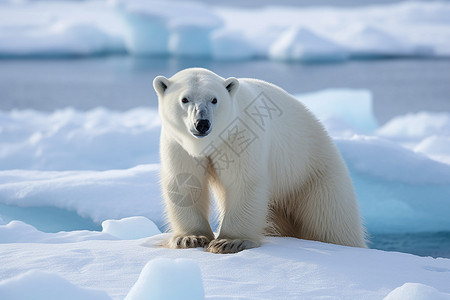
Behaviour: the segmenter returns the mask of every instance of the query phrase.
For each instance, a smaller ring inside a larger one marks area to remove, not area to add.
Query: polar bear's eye
[[[183,97],[181,101],[183,103],[187,103],[190,101],[185,97]]]
[[[210,102],[213,104],[217,104],[217,99],[216,98],[212,98],[214,99]]]

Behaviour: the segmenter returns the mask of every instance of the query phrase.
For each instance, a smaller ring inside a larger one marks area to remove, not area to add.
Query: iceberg
[[[144,56],[205,57],[222,60],[240,60],[258,57],[271,59],[303,62],[338,61],[354,58],[395,57],[446,57],[450,55],[450,34],[448,18],[450,4],[444,1],[427,2],[419,1],[346,8],[320,7],[296,7],[270,6],[252,9],[199,2],[165,1],[155,0],[149,1],[131,0],[95,1],[75,1],[44,2],[25,1],[17,5],[7,2],[0,2],[0,57],[29,56],[79,56],[121,54]]]
[[[394,118],[377,130],[377,135],[390,139],[393,139],[403,141],[419,141],[432,135],[450,135],[450,117],[448,113],[424,112],[420,112],[418,113],[412,113]]]
[[[450,166],[433,160],[425,156],[414,152],[394,143],[375,137],[356,136],[349,139],[339,139],[335,140],[349,168],[359,203],[364,222],[369,232],[374,233],[394,233],[444,231],[450,230],[450,221],[447,216],[447,209],[449,204],[450,188]]]
[[[445,136],[433,135],[427,138],[426,138],[419,143],[414,149],[415,152],[423,154],[433,159],[450,165],[450,135]]]
[[[348,47],[353,57],[362,58],[369,57],[412,56],[433,56],[433,48],[430,46],[413,44],[403,40],[403,38],[399,36],[395,36],[384,29],[378,28],[373,25],[362,24],[350,27],[350,29],[338,36],[337,40]]]
[[[313,62],[318,61],[324,62],[329,61],[342,61],[347,59],[349,55],[348,51],[344,48],[329,40],[316,34],[307,28],[292,28],[283,33],[272,45],[269,50],[269,57],[276,60]]]
[[[126,46],[130,53],[138,55],[165,55],[203,57],[207,57],[211,56],[211,44],[210,37],[213,30],[221,26],[220,18],[215,15],[208,6],[197,2],[155,1],[117,1],[112,3],[116,10],[117,14],[123,18],[125,26],[125,34]]]
[[[367,90],[331,89],[305,94],[296,95],[297,99],[301,102],[322,122],[333,137],[352,135],[356,133],[365,134],[372,134],[378,127],[378,123],[373,113],[373,109],[372,94]]]
[[[246,60],[251,59],[255,57],[255,50],[252,48],[254,47],[243,35],[240,31],[231,31],[224,30],[220,31],[215,31],[211,37],[212,57],[217,60]]]

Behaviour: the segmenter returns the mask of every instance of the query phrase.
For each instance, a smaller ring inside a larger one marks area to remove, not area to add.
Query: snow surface
[[[85,112],[67,109],[46,113],[31,110],[0,112],[0,206],[0,299],[40,299],[61,299],[48,293],[69,289],[79,299],[108,299],[103,290],[113,299],[149,297],[165,289],[165,297],[190,289],[189,295],[199,295],[202,290],[206,298],[223,299],[238,297],[245,299],[295,299],[299,298],[374,299],[420,299],[426,297],[447,299],[450,292],[450,259],[423,257],[406,254],[367,249],[358,249],[290,238],[266,238],[262,247],[231,255],[217,255],[205,252],[201,249],[173,250],[158,247],[167,234],[158,234],[165,228],[159,185],[159,137],[160,123],[155,109],[139,108],[123,113],[100,108]],[[371,233],[393,233],[450,230],[450,169],[448,149],[450,114],[421,113],[398,117],[380,128],[373,115],[371,94],[364,90],[328,90],[296,96],[319,117],[332,135],[350,170],[366,226]],[[103,232],[86,230],[50,233],[39,230],[42,220],[51,221],[56,217],[48,213],[49,209],[58,209],[79,217],[66,221],[78,223],[82,217],[103,226]],[[29,224],[23,221],[27,211],[42,208],[40,219]],[[176,261],[180,256],[191,261]]]
[[[54,300],[58,299],[77,300],[106,300],[111,299],[105,292],[92,289],[81,288],[71,283],[55,273],[46,272],[38,270],[32,270],[10,279],[0,282],[0,299],[9,300]]]
[[[133,55],[161,55],[207,57],[222,60],[235,60],[262,57],[293,61],[338,61],[350,58],[362,58],[408,56],[450,56],[450,3],[443,1],[414,1],[372,6],[348,8],[318,7],[292,7],[272,6],[250,9],[231,7],[223,7],[218,4],[207,4],[191,1],[160,1],[120,0],[98,1],[21,1],[20,5],[12,1],[0,1],[0,56],[79,56],[121,53]]]
[[[267,238],[261,247],[230,255],[220,255],[208,253],[199,248],[186,250],[171,250],[157,246],[168,234],[161,234],[148,239],[134,240],[100,241],[95,240],[75,243],[37,244],[21,244],[13,243],[3,244],[0,248],[0,280],[13,279],[20,282],[20,276],[30,270],[44,270],[54,273],[82,289],[91,288],[106,291],[112,299],[123,299],[129,293],[137,299],[138,292],[154,295],[158,291],[149,289],[158,285],[154,280],[159,280],[158,288],[168,288],[167,296],[179,288],[184,290],[185,284],[179,282],[180,277],[176,272],[185,273],[188,264],[192,270],[184,279],[193,285],[185,288],[197,289],[202,282],[206,298],[213,299],[310,299],[314,298],[353,299],[382,299],[395,289],[407,283],[419,283],[436,289],[435,295],[439,293],[450,293],[450,259],[422,257],[402,253],[386,252],[378,250],[353,248],[291,238]],[[181,257],[195,261],[177,266],[177,260]],[[55,288],[56,279],[47,280],[46,286]],[[0,286],[7,286],[7,290],[12,292],[13,287],[8,286],[5,281],[0,281]],[[21,283],[15,289],[24,290],[27,285]],[[200,267],[201,281],[196,270],[196,266]],[[159,299],[170,299],[168,296]],[[174,275],[167,279],[168,274]]]
[[[159,163],[159,152],[152,152],[153,156],[148,157],[149,149],[155,149],[159,141],[160,123],[156,110],[135,109],[124,113],[111,111],[101,108],[91,110],[87,112],[81,112],[68,108],[50,113],[26,110],[7,112],[0,111],[0,137],[2,144],[0,151],[0,169],[74,170],[105,170],[135,166],[144,162]],[[133,145],[132,149],[128,145]]]
[[[87,217],[99,224],[106,219],[118,219],[126,217],[143,215],[162,226],[162,206],[159,188],[159,165],[148,164],[122,170],[94,171],[42,171],[12,170],[0,171],[0,203],[23,208],[40,206],[45,207],[55,207],[75,212],[82,217]],[[157,151],[158,146],[156,144],[153,151]],[[7,218],[2,214],[3,220]]]

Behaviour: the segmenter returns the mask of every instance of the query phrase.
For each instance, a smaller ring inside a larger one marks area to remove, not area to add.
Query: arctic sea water
[[[225,77],[229,76],[258,78],[272,82],[282,87],[292,94],[308,92],[330,88],[362,88],[370,90],[374,96],[373,109],[378,122],[382,124],[398,115],[420,111],[450,111],[450,84],[450,72],[450,60],[440,59],[411,59],[354,61],[330,64],[295,64],[256,60],[236,62],[221,62],[201,59],[135,58],[117,56],[82,59],[62,59],[54,60],[36,59],[16,59],[0,61],[0,110],[25,109],[52,111],[59,108],[72,107],[82,110],[86,110],[97,107],[104,107],[116,110],[126,110],[136,107],[157,107],[157,102],[152,87],[152,79],[157,75],[170,76],[180,69],[196,66],[206,67]],[[427,232],[429,233],[371,234],[371,248],[412,253],[419,255],[441,257],[450,257],[450,232]],[[27,215],[2,205],[2,211],[46,231],[82,229],[99,230],[98,225],[73,213],[62,211],[64,217],[58,218],[59,222],[49,222],[51,215],[59,214],[59,210],[51,208],[44,208],[32,211]]]

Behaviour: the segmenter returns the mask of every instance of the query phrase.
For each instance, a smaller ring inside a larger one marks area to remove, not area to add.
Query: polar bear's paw
[[[210,242],[208,248],[206,249],[208,252],[215,253],[225,254],[236,253],[246,249],[249,249],[254,248],[260,246],[255,242],[250,240],[234,239],[217,239]]]
[[[209,238],[205,236],[194,235],[191,235],[187,236],[176,236],[172,238],[168,241],[168,244],[169,248],[179,249],[188,248],[206,247],[210,243],[210,239]]]

